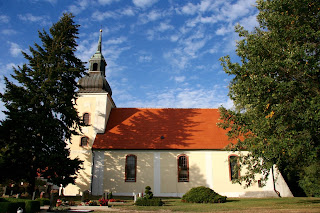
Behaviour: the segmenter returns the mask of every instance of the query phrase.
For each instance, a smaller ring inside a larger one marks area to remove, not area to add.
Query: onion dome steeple
[[[105,78],[105,68],[107,64],[102,54],[102,30],[100,30],[100,34],[98,44],[97,50],[94,55],[93,55],[89,61],[90,65],[89,66],[89,71],[88,75],[80,79],[79,82],[80,86],[82,87],[79,92],[82,93],[106,93],[106,92],[110,94],[110,96],[112,95],[112,91],[109,84],[108,83]]]

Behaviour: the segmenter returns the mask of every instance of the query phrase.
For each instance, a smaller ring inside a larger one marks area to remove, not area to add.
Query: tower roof
[[[80,79],[78,83],[81,87],[79,91],[79,93],[109,93],[111,97],[112,93],[111,87],[105,78],[105,68],[107,64],[102,54],[102,30],[100,30],[100,32],[97,50],[94,55],[93,55],[89,61],[90,64],[89,69],[88,75],[87,75]]]

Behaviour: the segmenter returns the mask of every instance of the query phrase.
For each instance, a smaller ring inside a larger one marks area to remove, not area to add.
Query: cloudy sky
[[[230,55],[234,62],[238,60],[235,51],[236,40],[240,39],[234,31],[234,26],[238,23],[250,30],[258,25],[256,19],[257,11],[254,0],[190,0],[186,1],[162,0],[81,0],[77,1],[65,0],[2,0],[0,4],[0,92],[4,92],[3,76],[9,77],[13,67],[28,62],[22,57],[21,50],[28,52],[28,47],[33,46],[35,42],[41,44],[38,37],[38,30],[48,30],[61,16],[65,12],[72,12],[75,16],[75,22],[81,25],[76,55],[83,61],[88,61],[96,51],[99,34],[99,28],[103,29],[103,54],[108,64],[106,71],[106,77],[113,91],[113,98],[117,107],[188,108],[215,108],[220,106],[231,107],[232,103],[228,97],[228,85],[231,77],[224,73],[220,64],[219,58],[226,55]],[[1,112],[4,108],[2,103],[0,103]],[[0,114],[0,119],[4,118],[3,114]]]

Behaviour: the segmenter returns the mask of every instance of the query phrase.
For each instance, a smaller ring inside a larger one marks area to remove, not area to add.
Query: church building
[[[180,197],[193,187],[202,186],[207,186],[222,195],[230,197],[275,197],[279,194],[283,197],[291,197],[292,194],[281,174],[276,169],[267,182],[266,186],[262,186],[259,180],[247,189],[231,180],[242,173],[235,174],[234,165],[237,161],[238,153],[223,150],[228,144],[236,141],[230,141],[226,135],[227,131],[217,127],[219,116],[219,109],[191,109],[169,108],[117,108],[113,100],[111,87],[105,77],[106,61],[102,54],[102,32],[101,29],[96,53],[90,58],[89,73],[78,81],[81,86],[76,103],[78,112],[83,119],[87,126],[83,127],[83,135],[73,137],[70,146],[71,159],[76,157],[84,161],[83,168],[79,173],[75,185],[69,184],[64,190],[64,195],[81,195],[83,191],[88,190],[94,195],[100,195],[110,192],[114,195],[127,196],[143,192],[146,186],[151,186],[154,196],[163,197]]]

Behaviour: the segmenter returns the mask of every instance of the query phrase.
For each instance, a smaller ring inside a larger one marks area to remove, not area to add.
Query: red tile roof
[[[105,134],[97,134],[93,145],[93,149],[141,149],[145,150],[164,149],[184,149],[188,150],[192,149],[222,149],[231,142],[226,135],[227,131],[217,127],[216,123],[218,122],[219,116],[218,109],[157,109],[135,108],[113,108],[110,115]]]

